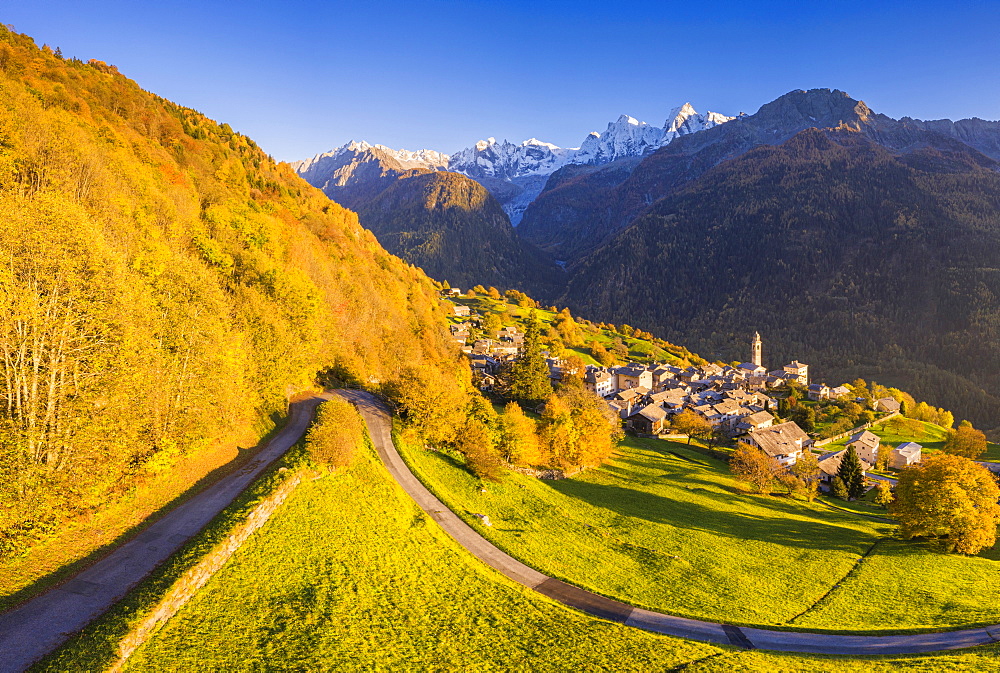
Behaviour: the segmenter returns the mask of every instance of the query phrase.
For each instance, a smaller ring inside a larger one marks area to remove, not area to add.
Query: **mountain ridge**
[[[687,103],[672,110],[668,115],[663,127],[657,127],[624,114],[609,124],[603,133],[591,132],[577,148],[564,148],[532,138],[517,144],[489,137],[451,155],[431,150],[394,150],[381,145],[372,145],[364,141],[350,141],[339,147],[308,159],[293,162],[292,167],[311,184],[322,189],[337,169],[332,167],[345,160],[353,152],[356,156],[374,149],[404,168],[421,168],[431,170],[446,170],[463,174],[478,181],[493,192],[507,212],[513,226],[518,226],[524,210],[544,186],[544,179],[563,166],[574,164],[600,165],[621,159],[647,154],[681,136],[721,124],[734,118],[712,112],[701,115]]]
[[[632,171],[611,176],[597,171],[586,172],[569,185],[555,178],[527,208],[520,229],[520,234],[554,255],[571,263],[611,238],[658,200],[713,167],[761,145],[776,145],[809,128],[848,128],[866,135],[881,145],[898,149],[924,144],[954,149],[957,142],[967,145],[956,137],[875,113],[864,103],[837,89],[794,90],[762,106],[756,113],[737,117],[728,123],[681,136],[636,163]],[[1000,157],[1000,125],[999,121],[995,127],[989,126],[980,142],[970,145],[974,149],[996,147]],[[589,207],[596,200],[604,204],[600,210]],[[956,122],[958,128],[967,129],[968,125]],[[581,239],[580,232],[588,233]]]

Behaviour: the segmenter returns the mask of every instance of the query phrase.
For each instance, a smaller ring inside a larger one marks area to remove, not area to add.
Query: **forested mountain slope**
[[[780,145],[802,131],[812,128],[852,129],[881,146],[901,151],[927,146],[961,151],[973,148],[999,159],[1000,124],[975,120],[923,122],[907,119],[895,120],[871,110],[863,101],[855,100],[842,91],[826,89],[792,91],[762,106],[755,114],[737,117],[730,122],[680,137],[635,164],[616,171],[586,171],[579,175],[553,175],[542,194],[527,210],[519,230],[521,235],[571,264],[615,235],[656,203],[714,167],[762,145]]]
[[[171,468],[177,459],[283,405],[286,395],[311,384],[322,369],[343,380],[392,381],[405,366],[455,379],[468,374],[445,335],[433,284],[423,273],[387,253],[355,217],[297,177],[288,165],[275,163],[248,138],[193,111],[150,94],[103,62],[70,60],[0,26],[0,381],[0,561],[51,531],[68,516],[105,505],[151,475]]]
[[[641,321],[667,339],[682,343],[708,357],[738,358],[746,335],[758,329],[770,343],[767,365],[774,367],[795,356],[813,365],[812,372],[831,383],[864,375],[951,408],[984,427],[997,429],[1000,413],[1000,174],[997,162],[952,138],[897,134],[873,139],[872,128],[844,125],[838,129],[806,129],[777,146],[763,145],[713,167],[654,205],[630,227],[579,263],[563,300],[577,312],[603,321]],[[739,120],[688,138],[739,128]]]
[[[336,202],[358,212],[362,225],[374,232],[383,246],[390,252],[421,268],[433,277],[459,287],[483,284],[509,288],[529,289],[540,296],[551,297],[565,277],[549,256],[519,238],[497,199],[479,182],[458,173],[414,167],[377,146],[351,144],[330,154],[297,164],[302,176]]]
[[[545,296],[551,296],[557,284],[564,280],[564,275],[547,255],[518,238],[501,206],[485,187],[468,177],[453,172],[421,172],[399,178],[378,195],[357,207],[360,221],[375,234],[386,249],[422,269],[433,278],[447,280],[454,286],[464,288],[479,284],[511,288],[531,288]]]

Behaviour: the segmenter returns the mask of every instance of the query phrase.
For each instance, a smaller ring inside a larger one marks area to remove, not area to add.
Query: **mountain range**
[[[351,179],[343,167],[372,160],[377,153],[379,160],[408,169],[442,170],[463,174],[483,184],[498,199],[515,227],[520,222],[524,209],[543,190],[547,177],[562,167],[573,164],[597,166],[623,159],[643,156],[681,136],[709,128],[734,119],[718,113],[699,114],[689,103],[671,110],[661,128],[623,114],[602,133],[592,131],[577,148],[564,148],[532,138],[516,144],[490,137],[451,155],[432,150],[396,150],[380,145],[371,145],[363,141],[351,141],[337,148],[291,165],[301,176],[333,197]]]
[[[356,195],[405,178],[405,171],[448,172],[479,182],[519,225],[511,230],[521,255],[517,275],[503,280],[546,301],[569,306],[594,320],[632,323],[725,361],[745,358],[745,338],[757,328],[766,336],[772,366],[797,356],[813,363],[815,375],[836,383],[861,375],[904,388],[993,430],[1000,422],[1000,267],[1000,121],[892,119],[837,89],[791,91],[745,116],[698,115],[689,105],[674,110],[662,128],[623,117],[570,151],[533,140],[518,145],[485,141],[452,156],[347,147],[296,165],[301,175],[349,208]],[[485,275],[454,257],[432,267],[442,278],[458,273],[486,283]],[[451,223],[452,236],[480,235]],[[322,178],[322,164],[340,167]],[[564,272],[551,275],[556,260]],[[362,225],[372,221],[360,208]]]

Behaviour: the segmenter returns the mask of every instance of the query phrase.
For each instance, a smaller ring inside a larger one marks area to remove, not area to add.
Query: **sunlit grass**
[[[640,606],[682,616],[747,624],[819,629],[905,630],[1000,622],[1000,587],[992,580],[998,566],[989,553],[973,558],[939,554],[920,543],[891,540],[895,525],[815,503],[744,493],[723,464],[673,441],[628,439],[617,457],[601,468],[563,481],[545,481],[518,474],[507,474],[502,483],[482,485],[464,469],[459,456],[407,449],[407,460],[442,499],[493,542],[529,565],[574,584]],[[871,556],[858,566],[860,580],[847,582],[825,599],[827,592],[852,572],[861,557],[878,541]],[[488,514],[493,527],[483,527],[473,513]],[[865,504],[863,512],[884,517],[885,512]]]
[[[569,610],[514,584],[469,556],[420,511],[394,483],[369,450],[362,452],[349,472],[303,483],[295,493],[183,610],[155,634],[125,665],[128,671],[226,670],[325,670],[348,671],[417,670],[505,671],[660,671],[686,665],[686,671],[889,671],[903,666],[913,670],[997,670],[997,646],[953,653],[879,658],[824,657],[735,650],[656,635],[599,620]],[[95,628],[91,628],[40,670],[103,670],[129,622],[143,615],[161,594],[164,581],[144,584]],[[203,534],[201,544],[170,566],[194,563],[211,541],[221,539],[237,516],[275,482],[269,477],[253,488],[242,504]],[[689,459],[707,462],[702,456],[672,447]],[[641,481],[653,476],[639,471],[635,478]]]

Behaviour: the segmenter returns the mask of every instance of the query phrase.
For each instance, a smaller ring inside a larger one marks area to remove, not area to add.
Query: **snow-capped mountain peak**
[[[729,121],[735,118],[712,112],[708,112],[703,115],[698,113],[690,103],[685,104],[670,111],[664,126],[664,134],[658,146],[664,146],[679,136],[707,129]]]
[[[605,133],[590,133],[575,154],[572,163],[595,164],[607,163],[629,156],[640,156],[658,147],[664,133],[663,129],[638,120],[623,113],[615,122],[609,123]]]
[[[412,151],[402,149],[398,150],[379,144],[373,145],[363,140],[359,141],[352,140],[328,152],[318,154],[310,159],[295,162],[291,165],[295,171],[303,176],[312,170],[321,170],[321,166],[348,160],[352,157],[371,151],[375,151],[388,156],[397,161],[404,168],[426,168],[432,170],[441,170],[447,168],[450,158],[447,154],[427,149]]]
[[[334,150],[293,164],[295,170],[313,184],[323,184],[335,171],[343,171],[343,166],[377,158],[361,159],[360,155],[367,153],[389,157],[406,169],[419,168],[459,172],[481,182],[500,197],[515,227],[525,208],[543,189],[548,176],[569,163],[599,165],[630,157],[641,157],[667,144],[677,137],[716,126],[734,118],[712,112],[700,115],[689,102],[670,111],[663,127],[651,125],[624,113],[608,125],[604,132],[591,132],[577,148],[565,148],[534,138],[515,144],[490,137],[452,155],[430,150],[411,151],[370,144],[364,141],[352,141]],[[510,196],[510,183],[516,183],[515,196]]]

